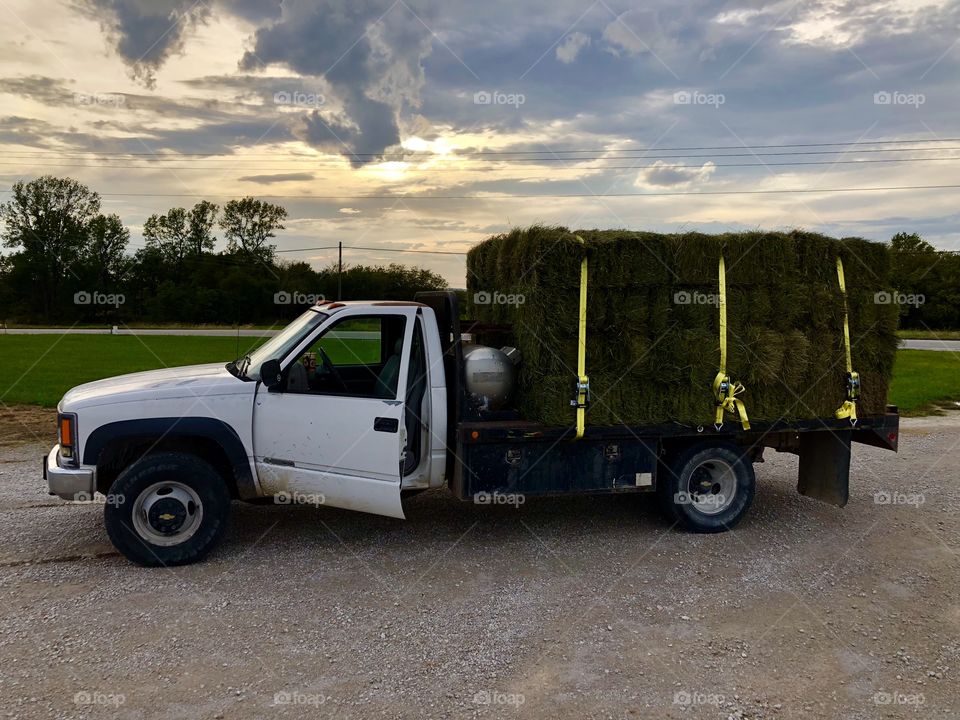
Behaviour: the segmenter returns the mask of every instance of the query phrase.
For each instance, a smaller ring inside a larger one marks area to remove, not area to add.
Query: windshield
[[[328,315],[321,311],[311,308],[293,321],[277,335],[242,359],[238,359],[235,364],[243,377],[253,380],[260,380],[260,369],[262,364],[269,359],[282,359],[307,334],[327,319]]]

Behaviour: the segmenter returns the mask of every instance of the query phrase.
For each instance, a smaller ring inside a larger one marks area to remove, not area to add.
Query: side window
[[[396,398],[406,319],[402,316],[383,315],[379,316],[353,316],[342,319],[331,326],[287,369],[285,381],[285,392],[392,399]]]

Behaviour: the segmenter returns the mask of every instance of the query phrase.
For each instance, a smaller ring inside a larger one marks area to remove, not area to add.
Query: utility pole
[[[343,245],[341,240],[338,244],[338,280],[337,299],[339,302],[342,298],[342,273],[343,269],[342,254]]]

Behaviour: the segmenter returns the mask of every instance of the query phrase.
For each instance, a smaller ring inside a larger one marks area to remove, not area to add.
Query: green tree
[[[121,276],[128,266],[128,260],[125,253],[130,235],[129,230],[124,227],[119,216],[115,214],[107,215],[100,214],[91,221],[88,228],[88,241],[85,250],[86,259],[94,267],[99,285],[104,289],[113,283]]]
[[[4,225],[2,236],[5,247],[20,249],[34,281],[39,303],[45,317],[49,318],[59,305],[64,276],[72,271],[72,265],[83,256],[87,239],[88,226],[100,211],[100,196],[75,179],[44,176],[26,183],[19,181],[12,186],[10,200],[0,205],[0,218]]]
[[[936,253],[936,248],[925,240],[917,233],[911,233],[899,232],[892,237],[891,242],[892,250],[896,253],[917,253],[932,254]]]
[[[197,203],[187,214],[189,245],[189,252],[194,255],[200,255],[205,251],[213,251],[216,239],[213,234],[213,228],[216,222],[219,206],[213,203],[205,200]]]
[[[196,256],[213,249],[215,241],[212,231],[219,206],[208,201],[200,201],[189,211],[181,207],[170,208],[165,214],[154,214],[147,219],[143,227],[143,235],[148,247],[155,247],[159,249],[165,261],[170,264],[178,281],[182,278],[184,261],[187,257]]]
[[[172,265],[178,278],[181,272],[183,260],[189,250],[189,232],[187,216],[187,211],[183,208],[171,208],[167,213],[151,215],[145,222],[143,228],[143,234],[147,247],[155,248],[159,250],[164,260]]]
[[[283,221],[287,218],[287,210],[281,206],[249,197],[238,200],[231,200],[224,207],[223,214],[219,222],[228,242],[229,252],[247,256],[266,263],[272,263],[276,246],[268,243],[269,239],[275,237],[275,231],[284,229]]]
[[[918,234],[901,232],[891,238],[891,265],[894,286],[899,293],[923,300],[922,304],[905,304],[900,306],[901,326],[909,328],[934,329],[944,329],[955,328],[960,322],[960,311],[958,307],[960,280],[960,258],[938,250]]]

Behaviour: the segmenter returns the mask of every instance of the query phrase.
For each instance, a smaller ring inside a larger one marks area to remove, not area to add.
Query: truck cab
[[[447,407],[445,372],[434,310],[416,302],[339,302],[314,305],[261,347],[233,362],[137,373],[78,386],[65,394],[58,407],[59,442],[44,460],[44,475],[51,493],[68,500],[89,500],[98,492],[106,497],[105,514],[108,533],[116,546],[130,558],[144,565],[176,564],[200,559],[222,533],[230,500],[266,498],[278,503],[309,503],[404,518],[400,495],[445,484]]]

